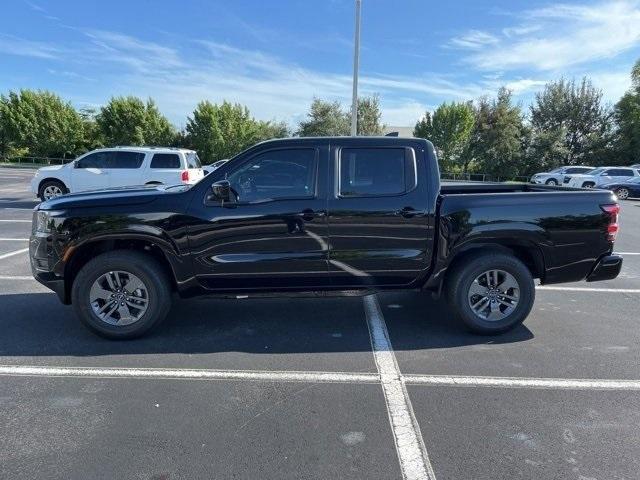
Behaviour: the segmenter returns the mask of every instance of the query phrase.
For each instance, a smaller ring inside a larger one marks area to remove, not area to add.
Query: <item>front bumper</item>
[[[586,279],[587,282],[610,280],[616,278],[619,274],[621,270],[623,261],[623,256],[612,254],[600,258]]]
[[[29,245],[29,252],[31,271],[34,278],[40,283],[56,293],[62,303],[69,304],[70,302],[64,278],[58,275],[54,272],[56,264],[58,260],[54,253],[49,235],[36,233],[31,235]]]

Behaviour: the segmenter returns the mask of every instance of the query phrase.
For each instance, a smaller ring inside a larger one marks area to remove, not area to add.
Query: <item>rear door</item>
[[[417,144],[411,147],[379,145],[369,145],[365,147],[353,147],[347,144],[332,146],[331,153],[332,178],[335,184],[328,201],[329,253],[329,269],[333,285],[342,288],[372,286],[397,286],[410,284],[423,275],[428,267],[433,241],[427,214],[428,206],[428,186],[425,180],[427,172],[423,151]]]
[[[108,177],[109,173],[108,167],[111,160],[112,151],[98,151],[87,155],[77,160],[71,174],[71,192],[77,192],[109,188],[109,183]]]
[[[174,185],[183,183],[181,177],[183,170],[180,155],[172,152],[170,153],[153,153],[147,170],[145,176],[145,183],[159,183],[169,185]]]
[[[142,167],[146,154],[142,152],[128,151],[113,151],[110,158],[108,169],[109,183],[110,187],[122,187],[138,185],[142,185]]]

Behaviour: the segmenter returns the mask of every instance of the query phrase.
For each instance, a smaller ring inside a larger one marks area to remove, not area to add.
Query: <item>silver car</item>
[[[594,169],[594,167],[588,166],[563,166],[555,169],[549,172],[542,173],[538,173],[532,176],[529,183],[552,185],[562,185],[565,181],[565,175],[576,174],[582,174]]]

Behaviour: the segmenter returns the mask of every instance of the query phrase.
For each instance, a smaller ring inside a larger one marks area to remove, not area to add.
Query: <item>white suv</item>
[[[595,188],[605,184],[616,182],[640,175],[640,171],[629,167],[599,167],[585,174],[573,175],[565,177],[565,182],[567,182],[569,187],[588,188]]]
[[[143,147],[115,147],[96,150],[86,153],[67,165],[39,168],[31,182],[31,191],[44,201],[66,193],[148,184],[164,184],[168,185],[197,183],[204,175],[200,161],[195,151],[175,148]]]

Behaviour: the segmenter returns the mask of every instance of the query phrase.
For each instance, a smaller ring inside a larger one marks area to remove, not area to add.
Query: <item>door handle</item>
[[[306,221],[311,221],[315,218],[324,216],[326,212],[322,210],[318,211],[313,211],[315,210],[308,208],[310,209],[305,209],[297,215],[299,217]]]
[[[411,207],[405,207],[395,212],[395,215],[404,217],[405,218],[412,218],[417,215],[421,215],[423,213],[422,212]]]

